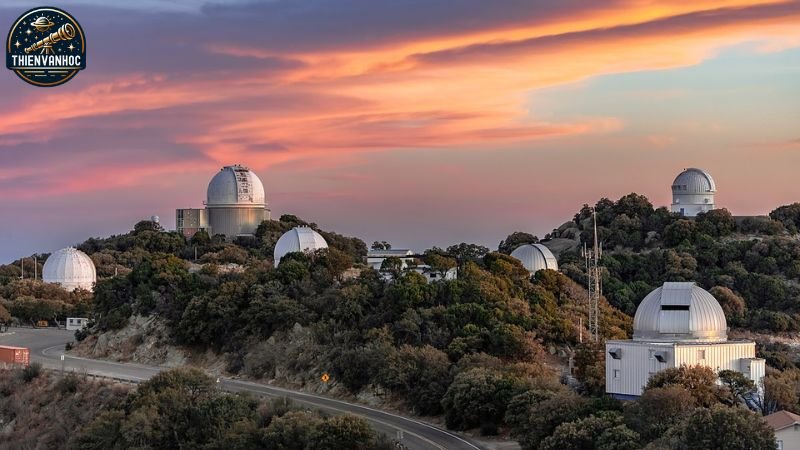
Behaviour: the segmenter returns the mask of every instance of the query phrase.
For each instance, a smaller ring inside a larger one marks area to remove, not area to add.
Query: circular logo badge
[[[47,87],[60,85],[72,79],[78,72],[86,67],[86,47],[85,36],[79,23],[70,15],[64,11],[53,7],[39,7],[24,13],[13,25],[7,37],[6,56],[7,68],[14,71],[20,78],[33,85]]]

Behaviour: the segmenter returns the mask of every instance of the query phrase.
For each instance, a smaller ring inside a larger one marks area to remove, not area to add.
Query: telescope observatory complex
[[[226,239],[231,240],[241,236],[253,236],[258,226],[262,221],[270,219],[270,211],[267,207],[263,184],[257,175],[246,167],[240,165],[224,166],[209,182],[204,209],[176,209],[176,229],[190,239],[197,231],[204,230],[211,236],[218,234],[225,235]]]

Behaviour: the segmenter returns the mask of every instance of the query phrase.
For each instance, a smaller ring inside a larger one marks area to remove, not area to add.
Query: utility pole
[[[38,257],[34,256],[34,280],[37,280],[38,276],[38,263],[37,258]]]
[[[21,258],[20,263],[21,261],[21,274],[20,279],[23,279],[24,281],[24,258]]]

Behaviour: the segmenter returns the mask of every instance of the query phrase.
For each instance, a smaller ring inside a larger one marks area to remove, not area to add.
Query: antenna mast
[[[599,300],[601,295],[600,274],[600,267],[599,262],[602,255],[602,250],[599,244],[598,239],[596,213],[596,209],[592,208],[593,228],[593,247],[591,253],[584,250],[588,279],[588,323],[589,335],[595,342],[599,341]]]

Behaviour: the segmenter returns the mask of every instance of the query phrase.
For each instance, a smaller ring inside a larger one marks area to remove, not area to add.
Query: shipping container
[[[30,356],[28,348],[0,346],[0,363],[14,364],[17,365],[28,366],[30,362]]]

